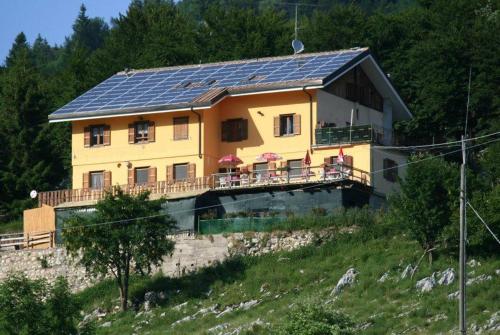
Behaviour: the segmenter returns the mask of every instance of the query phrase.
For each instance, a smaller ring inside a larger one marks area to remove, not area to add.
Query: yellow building
[[[95,199],[103,188],[120,185],[128,189],[151,188],[158,193],[186,192],[203,189],[233,187],[242,188],[277,184],[335,182],[348,179],[371,187],[375,193],[386,194],[394,190],[396,177],[405,172],[397,166],[407,160],[405,156],[384,147],[394,144],[392,122],[411,118],[410,112],[366,47],[347,50],[230,62],[119,72],[49,116],[49,122],[72,122],[72,190],[41,194],[40,202],[54,205],[66,201]],[[242,160],[233,166],[221,165],[218,159],[231,154]],[[277,159],[268,162],[257,157],[265,153],[276,153]],[[344,159],[338,157],[341,147]]]

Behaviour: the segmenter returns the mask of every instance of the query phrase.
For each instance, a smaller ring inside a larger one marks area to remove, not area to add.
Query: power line
[[[482,217],[479,214],[476,210],[471,204],[468,200],[467,203],[469,206],[480,220],[496,241],[500,244],[500,240],[494,233],[486,223]]]
[[[56,229],[60,231],[63,230],[92,227],[112,224],[119,223],[131,222],[132,221],[149,219],[168,215],[202,210],[214,208],[224,206],[221,204],[213,205],[190,209],[172,211],[167,213],[157,214],[149,216],[141,217],[137,217],[133,218],[110,221],[87,225],[83,225],[67,227],[63,227]],[[372,174],[380,173],[384,171],[393,169],[417,163],[455,153],[462,150],[461,149],[441,154],[440,155],[427,157],[419,160],[410,162],[403,164],[397,165],[393,167],[378,170],[371,173]],[[319,186],[315,184],[292,190],[289,190],[274,192],[274,194],[287,193],[285,192],[305,190],[311,188],[315,188]],[[259,196],[252,198],[232,201],[231,204],[250,201],[263,198],[267,198],[271,195],[265,195]],[[480,146],[495,142],[500,140],[500,139],[490,140],[490,141],[475,145],[468,148],[469,149]],[[331,184],[332,184],[336,181],[332,181]]]
[[[395,149],[410,150],[422,148],[428,148],[446,146],[460,146],[462,141],[460,140],[458,141],[454,141],[432,144],[421,145],[409,146],[373,146],[373,148],[380,149],[378,148],[391,149]],[[476,138],[465,139],[465,141],[471,141],[492,136],[499,135],[500,133],[500,132],[494,132],[496,133],[492,133],[480,136],[474,137]]]
[[[377,170],[371,173],[372,174],[379,173],[388,170],[395,169],[399,167],[402,167],[417,163],[431,159],[441,157],[455,153],[462,151],[462,149],[457,149],[459,150],[455,150],[448,152],[439,154],[439,155],[434,156],[430,156],[419,160],[413,161],[398,165],[388,168]],[[500,137],[496,139],[492,140],[478,144],[468,147],[468,149],[472,149],[473,148],[484,145],[494,142],[500,141]]]

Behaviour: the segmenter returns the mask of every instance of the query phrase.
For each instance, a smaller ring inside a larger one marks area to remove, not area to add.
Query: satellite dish
[[[298,54],[302,52],[304,49],[304,45],[300,40],[296,39],[295,38],[292,42],[292,46],[294,50],[294,54]]]
[[[37,192],[36,190],[32,190],[30,193],[30,197],[33,199],[35,199],[37,196]]]

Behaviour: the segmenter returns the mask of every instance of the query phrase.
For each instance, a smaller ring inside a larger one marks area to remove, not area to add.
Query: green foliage
[[[420,160],[419,164],[409,165],[405,179],[401,181],[401,192],[392,198],[390,208],[391,217],[401,225],[406,228],[413,238],[418,241],[422,248],[429,253],[429,260],[432,261],[431,249],[435,247],[444,229],[451,224],[452,213],[456,207],[458,196],[457,192],[458,178],[458,171],[457,167],[437,157],[417,155],[411,161]]]
[[[80,305],[70,293],[66,280],[59,277],[53,285],[48,285],[46,281],[40,280],[30,280],[25,275],[17,274],[11,274],[4,282],[0,284],[0,331],[2,334],[17,335],[64,335],[79,334],[76,324],[79,315]]]
[[[70,187],[71,168],[70,126],[66,124],[47,124],[47,115],[113,74],[126,68],[142,68],[290,54],[295,12],[294,6],[282,1],[219,0],[215,1],[199,0],[168,1],[164,0],[137,0],[131,2],[127,11],[112,20],[110,27],[100,18],[89,17],[83,5],[76,15],[72,33],[63,46],[50,46],[42,36],[38,36],[31,47],[22,33],[17,36],[0,72],[0,192],[0,214],[7,214],[12,218],[19,218],[22,210],[35,204],[27,197],[31,188],[42,191]],[[299,38],[304,42],[306,52],[311,52],[367,45],[391,79],[414,115],[411,121],[396,124],[397,130],[410,141],[426,143],[455,139],[463,133],[466,107],[468,70],[472,69],[469,128],[471,136],[500,130],[500,95],[497,90],[500,74],[498,33],[500,26],[497,3],[491,0],[427,1],[402,0],[376,1],[367,0],[352,2],[345,1],[307,0],[299,9]]]
[[[122,309],[127,310],[128,289],[131,268],[140,273],[150,273],[152,268],[161,264],[164,256],[171,253],[175,243],[167,236],[175,226],[175,221],[166,214],[160,213],[162,200],[149,201],[149,192],[144,192],[134,196],[125,193],[120,188],[116,188],[113,193],[108,192],[103,200],[99,201],[96,206],[94,215],[86,217],[76,215],[66,221],[63,233],[64,244],[70,254],[77,259],[80,264],[86,268],[87,272],[95,276],[105,276],[110,272],[115,278],[121,294]]]
[[[349,317],[342,313],[335,310],[329,306],[323,306],[319,303],[306,305],[300,305],[289,314],[284,324],[276,333],[279,335],[346,335],[355,334],[352,328],[354,324]]]

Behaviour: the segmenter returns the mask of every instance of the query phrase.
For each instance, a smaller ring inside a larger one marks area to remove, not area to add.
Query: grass
[[[5,223],[0,223],[0,234],[16,233],[23,232],[23,224],[22,220],[15,220],[17,221],[12,221]]]
[[[320,245],[313,245],[288,253],[283,252],[257,257],[236,258],[212,268],[206,269],[182,278],[172,279],[159,275],[152,277],[135,277],[131,289],[132,301],[140,301],[145,292],[152,290],[165,292],[166,298],[149,316],[145,314],[137,317],[134,311],[111,314],[103,321],[112,321],[112,328],[98,328],[98,334],[132,334],[138,324],[142,327],[138,333],[161,334],[207,334],[208,329],[223,323],[230,325],[227,331],[259,319],[276,326],[282,322],[294,304],[307,302],[332,304],[336,308],[352,317],[357,324],[371,323],[369,327],[359,333],[368,334],[402,333],[413,334],[446,332],[456,327],[458,315],[458,302],[448,300],[447,295],[458,290],[457,280],[451,286],[438,286],[429,293],[418,293],[415,289],[416,281],[436,271],[452,267],[457,271],[457,259],[443,252],[438,253],[433,265],[423,262],[413,279],[395,280],[408,263],[416,264],[422,253],[421,248],[403,235],[384,235],[376,239],[364,238],[361,233],[348,234]],[[469,323],[485,324],[492,313],[500,309],[500,276],[494,274],[500,267],[499,255],[493,255],[489,258],[475,258],[483,264],[473,270],[473,277],[484,273],[492,275],[494,279],[468,287],[468,311]],[[117,304],[118,292],[112,282],[106,281],[79,294],[87,311],[99,306],[111,310]],[[211,314],[171,327],[173,322],[193,314],[202,308],[217,305],[221,311],[228,306],[253,299],[261,301],[258,305],[246,311],[235,311],[218,318]],[[335,299],[329,294],[337,282],[349,267],[355,267],[359,272],[357,284],[343,292]],[[392,279],[382,283],[376,282],[385,271],[390,271]],[[269,334],[269,329],[257,328],[247,334]],[[186,308],[177,310],[172,307],[188,301]],[[431,321],[438,315],[442,320]],[[261,293],[261,287],[267,287],[265,291]]]

